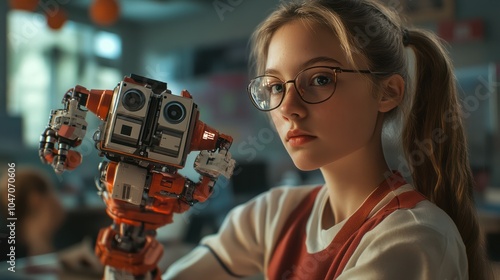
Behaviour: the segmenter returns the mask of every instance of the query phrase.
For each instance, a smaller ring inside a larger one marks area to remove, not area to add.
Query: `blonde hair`
[[[405,28],[403,21],[394,11],[373,0],[318,0],[283,3],[255,31],[251,40],[252,47],[251,58],[254,74],[263,74],[267,59],[269,43],[274,33],[282,26],[290,22],[298,20],[316,23],[326,26],[339,38],[341,46],[352,64],[354,54],[359,54],[367,60],[369,70],[391,73],[401,75],[407,84],[403,102],[386,116],[386,120],[400,120],[403,126],[401,138],[404,151],[415,187],[449,215],[457,226],[466,247],[469,271],[469,275],[477,279],[486,279],[491,276],[487,263],[485,252],[473,201],[473,192],[474,183],[467,152],[467,145],[451,61],[442,43],[433,33],[417,28]],[[410,75],[406,45],[413,50],[416,63],[416,73]],[[386,77],[373,75],[372,80],[376,84]],[[409,42],[404,42],[404,33],[409,38]],[[421,155],[417,160],[414,153]]]

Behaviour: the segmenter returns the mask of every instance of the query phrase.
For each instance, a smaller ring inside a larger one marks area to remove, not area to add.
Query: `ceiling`
[[[183,16],[191,16],[205,12],[213,9],[212,1],[206,0],[118,0],[120,4],[120,18],[123,20],[141,22],[167,21],[176,18]],[[74,8],[88,10],[93,0],[77,0],[75,1],[71,1],[66,5],[71,6]]]

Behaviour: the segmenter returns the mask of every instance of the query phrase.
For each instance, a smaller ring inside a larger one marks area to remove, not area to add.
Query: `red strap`
[[[422,194],[416,191],[407,191],[395,197],[384,207],[367,221],[351,235],[339,249],[333,262],[332,266],[335,270],[330,270],[327,279],[336,279],[343,271],[347,263],[358,246],[365,234],[370,231],[383,221],[390,214],[399,209],[410,209],[416,206],[420,202],[426,199]],[[334,277],[330,276],[334,273]]]
[[[277,243],[274,249],[268,266],[267,277],[269,279],[285,279],[286,275],[292,273],[293,265],[301,261],[301,257],[307,253],[304,243],[304,238],[306,234],[305,229],[305,225],[307,220],[310,215],[313,206],[317,195],[321,188],[322,187],[317,187],[308,194],[294,210],[291,214],[281,230]],[[292,244],[297,246],[291,246]]]
[[[353,233],[357,231],[366,220],[368,216],[372,210],[388,193],[392,191],[392,189],[386,180],[367,198],[360,209],[353,214],[338,233],[335,237],[332,243],[337,245],[337,246],[345,243]]]

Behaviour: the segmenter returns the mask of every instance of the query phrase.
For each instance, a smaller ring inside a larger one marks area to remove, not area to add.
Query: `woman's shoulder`
[[[423,247],[442,253],[453,251],[460,255],[465,252],[465,247],[460,234],[454,222],[443,210],[433,203],[428,200],[423,200],[410,209],[399,209],[393,212],[389,215],[376,227],[366,236],[373,241],[377,240],[383,243],[391,244],[395,246],[409,244],[415,242],[422,244],[427,244]]]
[[[407,209],[399,209],[389,214],[386,218],[370,231],[366,233],[346,266],[343,279],[350,279],[376,271],[381,275],[373,278],[382,279],[410,279],[407,277],[414,277],[411,279],[467,279],[467,259],[465,246],[453,221],[444,211],[428,200],[423,200],[414,207]]]
[[[249,215],[253,217],[257,215],[262,215],[266,216],[266,220],[275,220],[276,218],[285,216],[295,209],[303,200],[317,188],[321,188],[321,186],[315,185],[303,185],[301,186],[280,186],[274,187],[256,196],[248,201],[233,208],[231,212],[232,215]]]
[[[454,222],[449,215],[435,204],[427,199],[423,199],[415,204],[401,204],[399,209],[390,212],[374,230],[379,231],[390,229],[399,231],[405,229],[410,229],[414,230],[418,228],[422,230],[433,231],[442,235],[447,235],[451,234],[455,235],[459,235],[459,233]],[[391,200],[396,200],[407,199],[402,195],[409,194],[416,191],[414,187],[410,184],[406,184],[394,191],[383,200],[377,210],[380,210],[390,204]]]
[[[388,224],[397,224],[403,227],[408,227],[415,228],[413,227],[423,228],[434,231],[437,233],[447,236],[453,235],[460,236],[455,224],[448,214],[429,200],[423,200],[412,208],[408,209],[401,209],[397,210],[386,218]]]
[[[281,230],[293,211],[315,188],[314,186],[280,186],[274,187],[265,192],[258,195],[249,201],[236,207],[229,212],[218,234],[205,237],[202,241],[203,244],[207,245],[215,251],[226,263],[230,263],[236,267],[238,263],[245,266],[249,264],[238,260],[245,259],[251,259],[250,263],[255,263],[255,260],[265,260],[257,263],[261,270],[267,265],[267,261],[270,257],[272,252],[279,237]]]
[[[273,232],[283,224],[288,218],[291,213],[317,188],[321,186],[307,185],[302,186],[280,186],[274,187],[265,192],[258,195],[247,202],[239,205],[231,210],[228,216],[228,220],[229,224],[238,224],[244,221],[254,227],[259,231],[269,229]]]

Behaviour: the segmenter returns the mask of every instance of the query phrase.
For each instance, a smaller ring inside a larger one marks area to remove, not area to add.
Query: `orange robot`
[[[51,111],[49,124],[41,136],[39,154],[42,162],[52,165],[56,173],[74,169],[81,163],[82,155],[71,149],[81,144],[87,129],[86,114],[89,110],[103,121],[92,137],[100,156],[104,156],[109,160],[101,162],[96,183],[100,195],[105,202],[108,215],[114,220],[111,226],[100,231],[95,250],[96,254],[105,266],[105,279],[160,279],[161,273],[158,268],[158,263],[163,253],[163,248],[155,238],[157,228],[172,222],[173,213],[182,213],[195,203],[204,201],[210,196],[218,176],[231,177],[235,164],[228,151],[233,141],[232,137],[220,133],[199,120],[199,111],[188,91],[183,91],[180,96],[171,94],[165,83],[132,74],[126,77],[112,90],[90,90],[78,85],[68,91],[62,99],[65,108]],[[200,175],[200,182],[194,182],[178,173],[185,165],[186,157],[192,151],[200,151],[195,160],[194,168]]]

